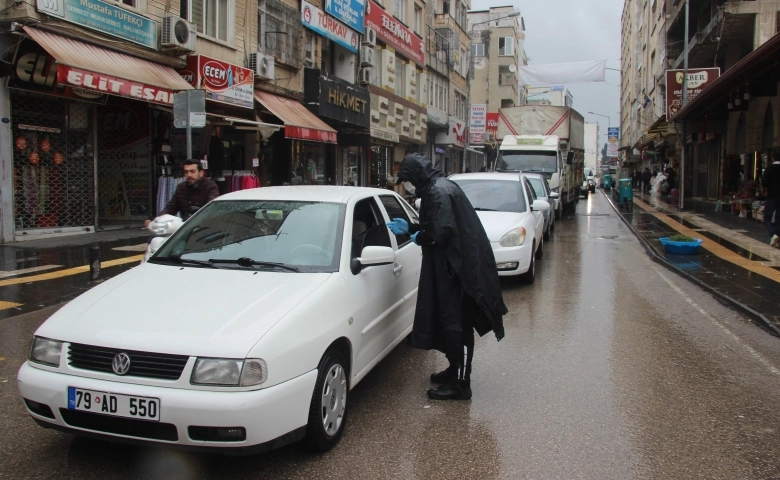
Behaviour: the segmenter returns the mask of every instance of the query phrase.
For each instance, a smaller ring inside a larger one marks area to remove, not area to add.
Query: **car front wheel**
[[[342,356],[336,349],[330,349],[323,356],[318,367],[318,376],[311,402],[310,407],[306,436],[307,443],[314,449],[323,452],[329,450],[338,443],[343,432],[346,420],[349,386],[347,365]]]

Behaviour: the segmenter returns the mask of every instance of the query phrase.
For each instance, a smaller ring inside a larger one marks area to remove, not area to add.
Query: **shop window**
[[[410,224],[417,223],[415,219],[409,217],[406,211],[396,198],[394,196],[382,195],[379,198],[385,209],[390,219],[400,218],[406,221]],[[399,248],[405,246],[411,242],[409,233],[405,234],[395,235]]]
[[[186,19],[195,25],[198,32],[222,41],[232,43],[234,37],[235,19],[235,4],[234,0],[185,0],[180,3],[180,16]]]
[[[514,37],[499,37],[499,56],[512,56],[514,53]]]
[[[258,21],[258,44],[263,52],[268,55],[273,55],[276,61],[294,68],[300,68],[303,61],[301,53],[300,40],[303,36],[303,29],[300,18],[300,11],[289,6],[279,0],[264,0],[259,4]],[[309,42],[307,37],[306,53],[308,62]],[[314,50],[312,46],[312,56],[311,61],[313,64],[313,54]]]

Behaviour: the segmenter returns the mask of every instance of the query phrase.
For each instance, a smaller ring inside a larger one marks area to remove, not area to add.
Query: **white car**
[[[537,199],[534,190],[523,173],[494,173],[474,173],[453,175],[449,178],[460,186],[477,212],[482,224],[491,243],[499,276],[517,276],[525,283],[533,283],[535,279],[535,260],[542,258],[544,246],[543,239],[544,223],[543,212],[551,207],[548,202]]]
[[[143,264],[91,289],[55,313],[35,332],[30,357],[18,373],[18,387],[31,416],[40,425],[79,434],[122,441],[162,443],[239,454],[259,452],[305,438],[316,449],[327,450],[339,440],[346,423],[349,391],[412,330],[422,254],[406,235],[394,236],[384,222],[400,217],[417,224],[416,214],[397,194],[386,190],[350,187],[288,186],[247,190],[218,197],[188,220]]]

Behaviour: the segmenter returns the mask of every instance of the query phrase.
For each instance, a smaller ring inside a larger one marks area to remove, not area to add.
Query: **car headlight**
[[[249,359],[245,360],[210,358],[197,358],[191,377],[191,384],[206,385],[239,386],[250,386],[260,384],[266,381],[268,377],[268,370],[265,361],[261,359]]]
[[[522,245],[524,243],[526,236],[526,229],[523,227],[518,227],[508,232],[500,239],[499,244],[504,247],[513,247]]]
[[[34,362],[56,367],[59,367],[62,346],[63,342],[35,336],[31,345],[30,360]]]

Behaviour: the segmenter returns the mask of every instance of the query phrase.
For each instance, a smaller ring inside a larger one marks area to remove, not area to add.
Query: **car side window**
[[[397,218],[402,218],[410,224],[414,224],[418,223],[416,219],[411,219],[406,211],[394,196],[388,195],[381,195],[379,198],[387,213],[390,220]],[[409,234],[402,234],[400,235],[396,235],[396,238],[399,248],[411,242]]]
[[[382,246],[391,247],[388,229],[383,220],[383,218],[375,201],[371,198],[360,200],[355,206],[353,212],[352,246],[351,257],[355,258],[360,256],[363,249],[367,246]]]
[[[538,199],[534,190],[529,183],[528,180],[525,180],[524,183],[526,191],[529,201],[529,205],[532,205],[534,200]]]

